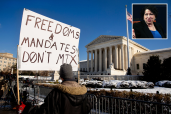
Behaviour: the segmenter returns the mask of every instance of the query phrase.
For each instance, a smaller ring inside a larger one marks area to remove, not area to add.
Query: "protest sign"
[[[19,70],[59,70],[61,65],[65,63],[71,64],[73,68],[73,72],[78,70],[78,47],[80,35],[80,29],[52,19],[34,12],[27,9],[24,9],[23,14],[20,33],[20,37],[18,51],[18,62],[17,60]]]

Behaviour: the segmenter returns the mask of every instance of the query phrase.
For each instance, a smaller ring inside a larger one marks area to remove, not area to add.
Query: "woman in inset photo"
[[[133,26],[132,36],[134,39],[137,38],[166,38],[166,34],[163,29],[162,25],[159,23],[157,23],[156,19],[158,15],[158,10],[155,6],[149,5],[147,6],[145,6],[141,11],[141,13],[142,21],[138,22],[139,23],[134,23]],[[160,18],[162,18],[161,16]]]

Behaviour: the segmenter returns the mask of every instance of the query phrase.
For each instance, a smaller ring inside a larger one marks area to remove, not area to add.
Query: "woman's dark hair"
[[[158,11],[156,7],[151,5],[148,6],[145,6],[141,11],[141,16],[143,19],[146,8],[147,9],[149,9],[155,16],[156,18],[158,14]]]

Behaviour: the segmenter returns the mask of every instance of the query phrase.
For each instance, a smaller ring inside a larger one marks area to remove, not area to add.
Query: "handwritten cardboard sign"
[[[58,21],[52,19],[39,14],[34,12],[27,9],[24,9],[23,14],[20,33],[20,37],[18,51],[18,62],[17,60],[19,70],[59,70],[61,65],[65,63],[71,64],[73,68],[73,72],[78,70],[78,47],[80,35],[80,29],[74,27]]]

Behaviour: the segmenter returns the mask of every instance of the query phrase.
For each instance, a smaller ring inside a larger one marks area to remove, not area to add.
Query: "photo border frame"
[[[167,28],[166,33],[167,33],[166,36],[167,38],[134,38],[132,37],[132,40],[141,40],[139,39],[143,40],[141,39],[146,40],[167,40],[168,38],[168,7],[168,3],[132,3],[132,18],[133,16],[133,5],[166,5],[166,30]],[[132,31],[133,29],[133,17],[132,19]],[[131,36],[132,36],[132,32],[131,31]]]

